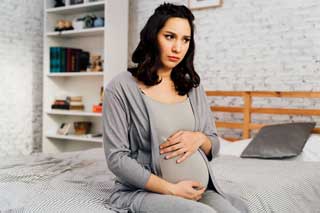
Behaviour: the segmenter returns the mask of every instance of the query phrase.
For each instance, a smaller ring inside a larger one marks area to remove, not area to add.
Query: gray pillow
[[[315,122],[304,122],[302,123],[291,123],[281,124],[266,126],[260,129],[260,130],[243,152],[242,152],[240,157],[245,158],[254,158],[273,159],[277,159],[293,157],[299,155],[302,151],[305,144],[310,135],[312,130],[316,124]]]

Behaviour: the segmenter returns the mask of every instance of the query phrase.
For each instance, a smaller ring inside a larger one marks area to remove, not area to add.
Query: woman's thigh
[[[234,207],[233,207],[230,202],[214,191],[212,190],[209,190],[205,191],[202,197],[199,201],[200,202],[210,206],[215,209],[218,213],[237,213],[241,212]]]
[[[134,208],[135,212],[156,213],[178,213],[182,212],[195,213],[216,213],[216,211],[211,207],[202,203],[191,200],[185,199],[175,196],[168,195],[164,195],[153,193],[148,193],[144,198],[141,205],[139,209],[135,209]]]

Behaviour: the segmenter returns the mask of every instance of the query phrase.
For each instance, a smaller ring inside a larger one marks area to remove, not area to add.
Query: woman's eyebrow
[[[177,34],[171,31],[166,30],[164,33],[168,33],[172,34],[176,36]],[[185,35],[182,37],[190,39],[192,37],[189,35]]]

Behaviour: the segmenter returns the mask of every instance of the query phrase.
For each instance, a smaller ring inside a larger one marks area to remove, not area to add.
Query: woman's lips
[[[175,62],[179,61],[179,58],[177,57],[172,56],[168,56],[169,60],[173,62]]]

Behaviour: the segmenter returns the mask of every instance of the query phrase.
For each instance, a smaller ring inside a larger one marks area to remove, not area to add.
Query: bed
[[[219,158],[215,159],[213,166],[216,172],[218,181],[227,192],[235,194],[245,200],[246,200],[251,212],[320,212],[320,183],[319,179],[320,153],[320,128],[313,129],[303,148],[301,153],[295,157],[276,159],[269,159],[241,158],[242,153],[254,139],[254,135],[262,128],[271,124],[258,123],[252,121],[252,117],[257,114],[277,116],[279,115],[300,116],[309,122],[311,116],[320,116],[320,109],[285,107],[278,107],[268,106],[272,102],[268,98],[281,100],[286,99],[293,99],[296,101],[304,102],[310,100],[314,101],[319,105],[320,92],[310,92],[250,91],[206,91],[208,97],[218,97],[222,98],[235,97],[239,98],[241,106],[231,106],[217,105],[214,100],[211,108],[213,112],[234,113],[238,113],[242,119],[235,121],[217,121],[216,125],[218,129],[223,128],[236,129],[240,130],[241,138],[230,137],[220,138],[221,145]],[[267,106],[254,105],[254,101],[259,101],[260,98],[266,100]],[[281,123],[287,123],[287,121],[279,121]]]
[[[46,154],[42,153],[26,156],[0,158],[0,212],[116,212],[104,202],[109,194],[109,190],[113,183],[114,176],[107,168],[103,151],[100,147],[92,150],[54,154]],[[293,158],[281,160],[244,159],[239,157],[242,150],[249,144],[251,139],[250,130],[260,128],[264,125],[251,124],[251,113],[261,110],[265,113],[264,109],[251,108],[250,97],[255,92],[232,92],[208,91],[206,95],[239,95],[249,102],[244,105],[243,109],[231,107],[213,106],[214,111],[223,110],[242,113],[246,113],[243,123],[231,124],[217,121],[217,128],[224,128],[228,127],[239,128],[243,131],[242,139],[233,138],[221,139],[221,154],[211,162],[218,183],[225,192],[239,197],[248,204],[250,212],[320,212],[320,159],[315,156],[303,159]],[[320,153],[320,147],[316,144],[320,144],[319,129],[315,127],[313,136],[309,138],[303,151],[312,150],[315,154]],[[289,113],[300,113],[310,115],[320,115],[320,110],[309,111],[289,109]],[[281,98],[281,94],[288,95],[290,93],[266,92],[268,96],[275,95]],[[320,93],[301,93],[297,95],[311,94],[312,98],[320,98]],[[281,109],[281,113],[286,112]],[[276,113],[272,110],[268,112]]]

